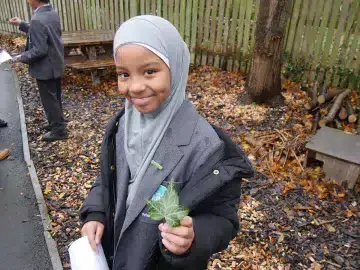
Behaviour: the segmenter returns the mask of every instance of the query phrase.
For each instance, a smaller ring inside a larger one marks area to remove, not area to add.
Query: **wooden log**
[[[342,106],[339,110],[338,116],[340,120],[345,120],[347,118],[348,114],[347,109],[346,111],[345,107]]]
[[[345,104],[348,114],[348,121],[351,123],[355,123],[357,119],[357,116],[355,112],[354,114],[354,110],[350,102],[348,101],[346,101]]]
[[[355,123],[357,121],[358,117],[355,113],[348,116],[348,121],[351,123]]]
[[[336,96],[345,91],[345,89],[335,89],[337,90],[330,91],[326,94],[321,94],[317,99],[318,103],[321,104],[325,103],[325,102],[329,101],[335,97]]]
[[[306,102],[304,106],[306,110],[312,110],[313,109],[312,106],[312,102],[308,101],[310,102]]]
[[[347,96],[351,93],[351,89],[346,89],[346,90],[337,96],[332,107],[331,108],[329,112],[329,114],[319,121],[319,126],[322,127],[326,125],[327,123],[332,121],[339,110],[344,99]]]
[[[315,132],[317,130],[320,117],[321,113],[321,109],[323,109],[325,104],[320,104],[320,105],[316,107],[320,109],[317,109],[315,114],[314,117],[312,131]],[[325,95],[327,91],[327,90],[325,82],[323,86],[320,94]],[[312,109],[315,110],[315,109],[316,108]]]

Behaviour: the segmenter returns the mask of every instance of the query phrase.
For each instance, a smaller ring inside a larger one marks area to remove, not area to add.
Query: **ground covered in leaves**
[[[243,181],[243,194],[238,214],[241,222],[241,229],[238,235],[223,252],[214,255],[208,264],[208,269],[354,269],[360,268],[359,243],[360,234],[359,219],[359,185],[352,191],[348,191],[335,180],[326,181],[320,164],[314,163],[307,168],[303,168],[302,164],[305,157],[305,145],[311,134],[312,116],[303,108],[308,99],[298,84],[284,81],[284,105],[273,107],[249,103],[247,98],[241,99],[246,78],[243,74],[218,70],[208,67],[201,67],[192,71],[189,77],[188,96],[201,114],[210,122],[221,127],[229,133],[237,143],[241,144],[257,169],[255,177]],[[35,82],[29,77],[26,65],[16,64],[22,93],[28,130],[30,151],[37,171],[52,222],[53,227],[51,232],[58,245],[64,268],[69,269],[67,249],[70,243],[80,236],[79,209],[99,171],[99,152],[105,124],[115,111],[122,108],[123,100],[117,93],[115,74],[110,72],[97,87],[92,86],[89,74],[77,73],[67,70],[63,80],[63,103],[70,136],[69,140],[45,144],[41,139],[46,123]],[[22,48],[23,38],[16,39],[2,36],[0,45],[14,52]]]

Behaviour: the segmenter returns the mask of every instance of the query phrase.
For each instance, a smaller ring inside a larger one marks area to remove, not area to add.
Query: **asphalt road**
[[[8,122],[9,127],[0,129],[0,149],[12,147],[10,158],[0,161],[0,270],[33,270],[52,269],[51,261],[46,244],[43,232],[43,227],[39,213],[33,188],[26,164],[23,157],[22,142],[19,113],[14,80],[12,73],[8,65],[4,64],[0,66],[0,118]]]

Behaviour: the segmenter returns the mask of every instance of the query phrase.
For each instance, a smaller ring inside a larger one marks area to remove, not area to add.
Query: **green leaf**
[[[151,164],[156,167],[160,170],[163,170],[163,166],[156,162],[157,161],[151,160]]]
[[[175,227],[179,226],[182,219],[188,215],[189,211],[188,209],[180,205],[179,204],[179,197],[177,193],[173,179],[172,178],[164,195],[157,201],[146,200],[149,207],[148,213],[151,219],[156,220],[161,220],[165,219],[166,223],[171,227]]]

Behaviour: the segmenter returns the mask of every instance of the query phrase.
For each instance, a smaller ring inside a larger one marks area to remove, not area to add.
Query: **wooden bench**
[[[325,126],[321,128],[315,136],[305,145],[308,150],[307,155],[304,165],[305,168],[310,158],[314,158],[323,162],[323,168],[327,179],[335,179],[341,183],[345,181],[350,189],[354,188],[356,182],[359,178],[360,174],[360,135],[353,135],[345,134],[343,131],[331,128]]]
[[[109,59],[105,60],[89,60],[81,62],[77,62],[69,64],[67,65],[70,67],[77,70],[78,70],[99,69],[108,67],[113,66],[115,65],[113,59]]]
[[[97,70],[102,69],[103,70],[107,68],[115,65],[113,59],[107,59],[105,60],[100,59],[96,60],[93,60],[81,61],[68,64],[66,65],[76,70],[91,70],[91,74],[93,85],[97,85],[101,83],[100,82],[99,74]],[[96,70],[97,71],[93,71],[95,68]]]
[[[115,65],[112,58],[112,45],[114,33],[110,30],[92,30],[90,31],[68,32],[64,32],[62,37],[63,39],[65,51],[65,63],[72,68],[79,70],[90,70],[92,78],[93,84],[96,85],[100,83],[100,80],[96,69],[104,69],[107,67]]]

